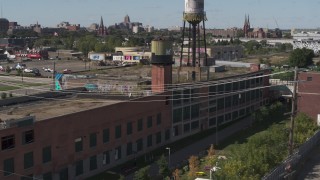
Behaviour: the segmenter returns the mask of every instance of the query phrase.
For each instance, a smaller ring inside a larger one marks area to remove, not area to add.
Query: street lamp
[[[165,148],[168,150],[168,167],[170,170],[170,163],[171,159],[170,154],[170,148],[168,147]]]

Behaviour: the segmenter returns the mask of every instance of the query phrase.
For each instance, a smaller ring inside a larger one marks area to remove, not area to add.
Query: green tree
[[[163,155],[162,155],[157,162],[157,164],[159,167],[159,174],[163,176],[164,177],[168,175],[169,173],[168,163],[165,156]]]
[[[300,49],[299,48],[294,50],[290,53],[289,60],[289,64],[294,67],[294,66],[298,66],[299,68],[306,67],[309,65],[312,65],[313,63],[314,52],[312,50],[304,48],[302,49]]]
[[[134,176],[134,180],[149,180],[151,179],[149,173],[150,166],[145,166],[147,167],[142,168],[139,170],[135,172]]]
[[[307,139],[311,137],[318,128],[316,124],[310,117],[303,113],[299,113],[295,118],[294,138],[294,142],[296,145],[297,146],[303,144]]]

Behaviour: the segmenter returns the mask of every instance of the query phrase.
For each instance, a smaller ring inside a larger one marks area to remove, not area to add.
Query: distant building
[[[57,28],[67,29],[69,31],[78,31],[80,28],[80,24],[71,24],[68,22],[61,22],[61,23],[57,25]]]
[[[131,23],[130,18],[127,14],[124,18],[124,21],[120,23],[117,23],[113,26],[109,26],[112,28],[123,30],[128,30],[133,32],[134,29],[136,33],[138,31],[140,30],[144,30],[142,25],[142,23],[138,22],[132,22]]]
[[[100,24],[97,30],[98,37],[99,36],[106,36],[107,34],[107,29],[104,25],[102,15],[101,17]]]
[[[93,23],[86,29],[90,32],[97,31],[99,27],[100,26],[96,23]]]
[[[259,39],[266,38],[282,38],[282,31],[278,28],[274,29],[276,30],[271,30],[267,28],[253,28],[251,27],[249,15],[247,16],[246,14],[245,18],[244,27],[243,25],[243,30],[245,38],[261,38]]]
[[[239,33],[240,29],[236,28],[231,28],[229,29],[210,29],[206,30],[207,35],[208,34],[212,34],[212,36],[216,37],[231,38],[237,37]]]
[[[0,33],[7,33],[7,32],[9,28],[9,21],[8,20],[4,18],[0,18]]]

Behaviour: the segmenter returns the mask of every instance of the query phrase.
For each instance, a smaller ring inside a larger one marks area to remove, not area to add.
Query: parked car
[[[46,72],[53,72],[53,70],[48,67],[48,68],[43,67],[43,70]]]
[[[19,63],[15,65],[14,68],[11,68],[16,70],[21,69],[25,69],[27,67],[26,64],[21,64]]]
[[[73,72],[69,69],[64,69],[63,72],[63,74],[71,74]]]
[[[40,69],[34,68],[32,70],[36,77],[37,76],[41,76],[41,74],[39,70]]]
[[[32,73],[34,71],[31,69],[25,68],[23,71],[26,73]]]

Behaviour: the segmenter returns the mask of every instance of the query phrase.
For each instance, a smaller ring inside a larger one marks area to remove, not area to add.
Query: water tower
[[[181,67],[182,65],[183,56],[187,53],[187,65],[192,67],[201,66],[201,53],[205,53],[202,63],[203,66],[207,66],[207,53],[205,31],[205,22],[207,19],[206,14],[204,10],[204,0],[185,0],[185,10],[183,14],[183,23],[182,42],[181,49],[180,64]],[[202,26],[203,33],[201,33],[201,27],[200,29],[201,21],[203,24],[203,28]],[[184,52],[184,46],[187,45],[187,51],[188,52]],[[204,48],[200,48],[202,42],[203,46],[204,44]],[[190,24],[186,29],[186,23]],[[186,44],[186,33],[188,39]],[[190,63],[190,59],[192,56],[192,63]],[[195,77],[195,73],[191,76]]]

